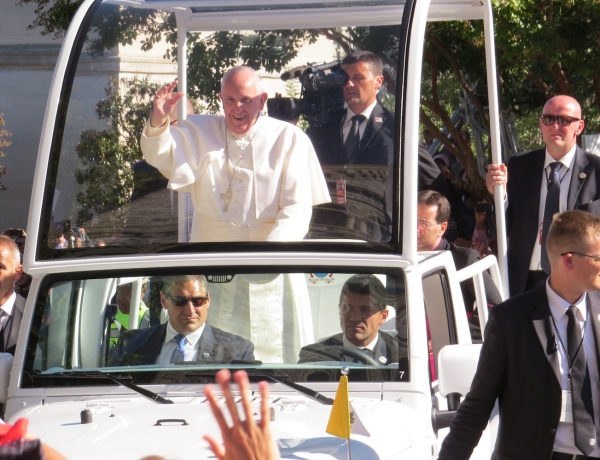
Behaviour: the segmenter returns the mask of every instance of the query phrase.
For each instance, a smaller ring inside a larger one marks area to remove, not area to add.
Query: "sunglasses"
[[[175,306],[180,307],[185,307],[190,301],[194,307],[201,307],[205,305],[209,300],[208,296],[189,297],[175,296],[170,296],[165,294],[165,297],[169,299]]]
[[[582,257],[588,258],[594,261],[595,262],[600,262],[600,256],[596,256],[584,254],[572,251],[568,251],[570,252],[566,252],[559,254],[562,256],[566,255],[567,254],[574,254],[579,256]]]
[[[566,117],[560,116],[548,115],[542,114],[541,119],[542,123],[547,126],[551,126],[555,123],[558,122],[559,125],[563,127],[569,126],[573,122],[577,121],[581,121],[581,119],[572,117]]]

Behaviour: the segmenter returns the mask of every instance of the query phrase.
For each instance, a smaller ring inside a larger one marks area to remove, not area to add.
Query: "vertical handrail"
[[[493,29],[493,18],[491,2],[486,0],[484,7],[484,23],[485,45],[488,90],[490,123],[490,140],[492,155],[492,163],[497,164],[502,164],[501,150],[499,116],[500,118],[500,108],[498,98],[497,69],[495,55],[495,47]],[[507,243],[504,207],[504,198],[501,187],[496,186],[494,192],[495,213],[497,230],[498,258],[500,269],[500,275],[502,279],[504,298],[509,298],[508,281],[507,252]]]

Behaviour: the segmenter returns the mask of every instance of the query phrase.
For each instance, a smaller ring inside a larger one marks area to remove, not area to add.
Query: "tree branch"
[[[467,96],[476,107],[489,130],[489,118],[481,102],[468,85],[467,85],[457,61],[449,52],[435,37],[428,33],[428,38],[430,42],[447,60],[450,64],[460,84]]]

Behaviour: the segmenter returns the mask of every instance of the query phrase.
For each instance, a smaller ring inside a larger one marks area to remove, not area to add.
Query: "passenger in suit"
[[[450,204],[447,199],[435,191],[427,190],[418,193],[417,224],[417,243],[419,251],[427,251],[448,250],[452,255],[457,270],[460,270],[480,260],[480,255],[475,249],[461,247],[449,242],[444,238],[451,212]],[[478,317],[475,314],[475,303],[476,299],[474,285],[471,280],[461,281],[461,289],[471,329],[472,339],[481,341],[481,337]],[[483,274],[484,287],[488,305],[495,305],[502,302],[502,298],[491,277],[486,270]]]
[[[387,334],[379,332],[379,328],[386,320],[388,316],[385,288],[379,279],[373,275],[361,274],[349,278],[343,286],[340,296],[339,306],[340,324],[343,332],[335,335],[321,342],[305,346],[300,350],[299,363],[319,361],[363,361],[361,354],[374,359],[378,364],[383,365],[399,362],[400,356],[398,340]]]
[[[115,366],[153,364],[166,364],[187,361],[193,361],[201,363],[228,363],[234,360],[254,360],[254,345],[249,341],[241,337],[210,326],[206,322],[210,300],[207,279],[201,275],[185,275],[163,278],[163,289],[160,295],[162,307],[167,310],[169,319],[167,323],[144,329],[127,331],[122,334],[111,358],[111,365]]]
[[[532,290],[511,298],[491,310],[478,365],[470,390],[458,410],[439,454],[439,460],[468,460],[488,422],[496,400],[499,404],[499,429],[492,460],[554,460],[600,458],[600,449],[596,442],[600,429],[600,405],[591,403],[600,397],[598,370],[600,366],[600,240],[600,218],[588,213],[575,210],[555,215],[548,234],[546,246],[551,266],[551,274],[547,281]]]
[[[557,162],[560,195],[557,212],[573,209],[578,209],[600,215],[600,158],[579,148],[576,144],[577,136],[582,133],[585,125],[579,103],[571,97],[562,95],[549,99],[544,106],[539,122],[539,127],[546,147],[510,157],[508,166],[489,164],[486,179],[487,189],[492,193],[496,184],[504,188],[507,201],[508,270],[510,295],[515,295],[530,289],[543,282],[547,276],[542,263],[544,249],[542,240],[545,235],[543,228],[546,200],[552,176],[552,164]],[[551,216],[547,216],[545,221],[550,222]]]
[[[26,299],[15,292],[15,283],[23,274],[21,263],[21,258],[19,249],[16,243],[8,236],[0,235],[0,352],[9,353],[14,355],[23,315],[25,307]]]
[[[342,61],[342,67],[349,78],[342,91],[348,108],[332,113],[330,122],[320,126],[312,125],[307,131],[327,180],[333,203],[319,205],[313,209],[313,224],[311,234],[313,238],[322,226],[326,230],[326,237],[331,237],[332,233],[343,238],[357,238],[372,241],[388,241],[390,237],[391,213],[393,206],[393,174],[395,127],[394,115],[377,101],[376,96],[384,81],[382,59],[375,54],[367,51],[349,53]],[[419,150],[419,189],[434,189],[444,194],[447,190],[446,184],[431,156],[423,145]]]

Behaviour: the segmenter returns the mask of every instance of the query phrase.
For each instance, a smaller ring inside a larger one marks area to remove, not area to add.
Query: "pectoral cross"
[[[230,201],[232,197],[232,192],[231,187],[228,187],[226,193],[220,195],[220,198],[225,200],[224,206],[223,209],[224,213],[228,211],[229,200]]]

